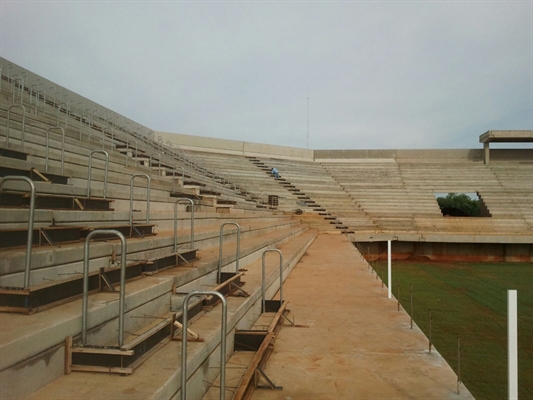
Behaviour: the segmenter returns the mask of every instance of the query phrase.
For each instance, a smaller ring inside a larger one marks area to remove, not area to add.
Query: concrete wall
[[[493,243],[452,243],[392,241],[392,260],[427,261],[462,262],[533,262],[533,244]],[[356,246],[366,259],[370,261],[378,260],[383,261],[387,260],[387,242],[357,242]]]
[[[478,161],[482,160],[482,149],[423,149],[421,150],[315,150],[315,160],[356,159],[384,159],[407,160],[415,161],[439,159],[440,162],[444,159],[455,160],[465,160]]]
[[[200,151],[207,152],[263,157],[302,160],[313,160],[314,150],[290,147],[247,142],[213,138],[164,132],[155,132],[155,140],[160,136],[165,144],[169,141],[173,144],[178,146],[184,150]]]

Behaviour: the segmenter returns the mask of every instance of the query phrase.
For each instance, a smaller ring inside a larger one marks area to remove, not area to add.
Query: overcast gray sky
[[[478,136],[489,129],[533,129],[533,1],[295,1],[291,2],[255,1],[18,1],[0,0],[0,56],[155,130],[237,140],[318,149],[454,148],[480,148]]]

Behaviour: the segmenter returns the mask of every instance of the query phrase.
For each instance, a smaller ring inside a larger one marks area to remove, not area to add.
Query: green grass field
[[[533,265],[529,263],[483,263],[393,262],[392,267],[393,284],[392,289],[394,296],[398,297],[398,287],[400,287],[400,301],[405,311],[410,312],[410,283],[413,287],[414,319],[417,325],[429,336],[429,309],[432,309],[432,340],[435,347],[457,373],[457,336],[460,335],[461,345],[461,380],[477,399],[507,399],[507,289],[514,289],[518,290],[518,303],[519,399],[533,399]],[[372,266],[387,283],[387,262],[371,262]]]

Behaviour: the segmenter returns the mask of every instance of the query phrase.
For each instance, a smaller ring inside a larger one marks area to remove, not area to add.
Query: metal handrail
[[[22,116],[22,120],[21,141],[21,149],[24,150],[25,130],[25,122],[26,110],[24,106],[20,104],[16,104],[9,107],[8,112],[6,127],[6,147],[8,147],[9,138],[10,122],[11,109],[14,108],[22,108],[23,111]]]
[[[57,126],[59,126],[60,114],[62,104],[63,105],[65,105],[65,108],[64,108],[68,113],[68,104],[65,102],[60,102],[57,106]],[[66,115],[65,118],[65,126],[68,126],[68,119]]]
[[[174,253],[178,252],[177,251],[177,234],[178,216],[177,207],[179,203],[185,202],[189,202],[191,206],[190,229],[190,248],[193,249],[194,247],[194,201],[191,199],[179,199],[174,206]]]
[[[137,177],[145,177],[147,180],[147,197],[146,220],[146,224],[150,223],[149,222],[150,208],[150,196],[151,178],[146,174],[134,174],[131,179],[130,182],[130,225],[133,225],[133,199],[134,179]]]
[[[225,376],[226,354],[227,317],[227,302],[224,296],[219,291],[206,291],[194,291],[187,294],[183,302],[182,325],[182,343],[181,366],[181,400],[186,400],[187,396],[186,392],[187,380],[187,342],[188,320],[188,305],[191,298],[193,297],[205,295],[206,296],[216,296],[220,298],[222,304],[221,327],[220,360],[220,400],[225,400]]]
[[[279,253],[280,265],[280,272],[279,270],[280,278],[280,286],[279,290],[280,294],[280,304],[284,303],[283,302],[283,257],[282,252],[278,249],[268,249],[263,252],[262,257],[262,310],[264,313],[266,309],[265,304],[266,301],[265,296],[266,281],[265,277],[266,273],[265,257],[267,252],[275,252]]]
[[[40,104],[41,94],[43,95],[43,114],[45,113],[46,97],[46,91],[44,90],[38,90],[36,93],[37,100],[36,105],[36,114],[38,114],[38,109]]]
[[[135,160],[134,164],[135,168],[137,166],[138,148],[138,144],[137,140],[133,139],[128,139],[126,143],[126,161],[125,165],[127,168],[128,164],[128,154],[130,140],[131,141],[135,143]]]
[[[88,117],[89,121],[89,127],[88,140],[90,141],[91,136],[90,131],[90,129],[92,125],[92,121],[89,114],[85,114],[85,113],[80,116],[79,131],[79,139],[81,142],[82,138],[82,134],[81,127],[83,122],[83,118],[86,117]]]
[[[104,178],[103,197],[105,200],[106,196],[107,184],[108,170],[109,156],[107,152],[103,150],[96,150],[90,153],[88,171],[87,195],[88,199],[90,196],[91,173],[92,167],[92,158],[93,154],[97,153],[104,154],[105,156],[105,167]]]
[[[149,159],[150,177],[152,174],[152,156],[157,155],[159,156],[159,176],[161,176],[161,153],[154,153],[150,155]]]
[[[106,131],[110,130],[111,132],[111,151],[113,151],[114,141],[114,128],[110,127],[107,127],[102,130],[102,148],[104,151],[105,147],[105,135]]]
[[[33,234],[33,229],[35,209],[35,194],[36,190],[33,182],[30,178],[22,176],[16,176],[8,175],[0,179],[0,192],[3,185],[6,181],[15,180],[24,181],[28,183],[30,187],[31,193],[30,206],[30,210],[28,224],[27,242],[26,249],[26,257],[24,279],[24,288],[28,288],[30,285],[30,278],[31,258],[32,254]]]
[[[119,318],[118,347],[123,347],[124,338],[125,287],[126,275],[126,258],[127,250],[126,239],[122,233],[116,230],[94,230],[87,235],[84,246],[83,282],[82,316],[82,345],[87,346],[87,324],[89,281],[89,244],[91,239],[95,236],[108,235],[112,234],[118,236],[121,241],[120,291],[119,296]]]
[[[49,134],[52,130],[56,130],[58,129],[61,131],[62,135],[61,159],[61,174],[65,173],[64,172],[64,163],[65,141],[65,132],[63,128],[59,126],[55,126],[57,127],[52,127],[47,130],[46,135],[46,145],[45,166],[46,172],[48,172],[49,150]]]
[[[183,166],[176,166],[175,164],[173,172],[172,188],[172,192],[174,192],[175,180],[175,176],[176,170],[177,168],[181,168],[182,172],[181,188],[183,191],[184,184],[184,180],[185,170]]]
[[[13,94],[12,103],[15,103],[16,95],[16,83],[18,80],[19,84],[18,86],[19,88],[20,96],[20,100],[21,104],[23,100],[24,82],[22,77],[18,75],[14,75],[15,78],[12,79],[12,84],[13,88],[14,88],[12,92]]]
[[[224,226],[229,225],[233,225],[237,227],[237,235],[236,258],[236,274],[239,270],[239,265],[240,243],[240,227],[238,223],[232,222],[226,222],[221,225],[220,230],[219,253],[219,260],[218,267],[217,282],[220,283],[221,276],[222,262],[223,237],[223,230]]]

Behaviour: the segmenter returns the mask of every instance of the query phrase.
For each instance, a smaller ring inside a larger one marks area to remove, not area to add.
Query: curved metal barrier
[[[183,191],[184,183],[184,179],[185,171],[183,166],[174,166],[173,174],[172,187],[172,192],[174,192],[175,182],[176,169],[179,168],[181,168],[182,172],[181,188]]]
[[[46,172],[48,172],[49,150],[49,133],[53,130],[60,130],[62,135],[61,159],[61,174],[65,173],[64,172],[64,163],[65,141],[65,132],[63,128],[58,126],[54,127],[52,127],[47,130],[46,137],[46,145],[45,164],[45,168]]]
[[[131,179],[130,182],[130,225],[133,225],[133,199],[134,179],[137,177],[145,177],[147,180],[147,197],[146,220],[146,224],[150,223],[149,222],[150,208],[150,196],[151,178],[146,174],[134,174]]]
[[[223,230],[224,226],[229,225],[233,225],[237,227],[237,236],[236,259],[236,274],[239,270],[239,265],[240,243],[240,227],[237,223],[233,222],[226,222],[221,225],[220,229],[219,252],[219,258],[217,278],[217,283],[221,283],[220,281],[222,265],[223,235]]]
[[[106,196],[107,184],[108,168],[109,156],[107,152],[103,150],[96,150],[90,153],[88,171],[87,195],[88,199],[90,196],[91,172],[92,168],[92,164],[93,154],[97,153],[104,154],[105,158],[105,167],[104,178],[103,197],[105,200]]]
[[[280,275],[280,286],[279,290],[280,294],[280,304],[284,303],[283,302],[283,257],[282,252],[278,249],[268,249],[263,252],[262,257],[262,311],[265,312],[266,310],[266,301],[265,297],[266,285],[266,281],[265,277],[266,273],[265,257],[267,252],[275,252],[279,253],[280,269],[279,273]]]
[[[157,155],[159,159],[159,176],[161,176],[161,154],[159,153],[154,153],[149,156],[149,161],[150,177],[152,174],[152,160],[154,155]]]
[[[137,140],[133,139],[128,139],[126,143],[126,161],[125,165],[127,168],[128,164],[128,160],[129,156],[128,157],[129,146],[130,142],[133,142],[135,145],[135,160],[134,165],[136,168],[137,164],[138,144]]]
[[[6,131],[6,147],[8,147],[9,143],[10,118],[11,114],[11,110],[14,108],[21,108],[23,112],[22,113],[22,119],[21,140],[21,149],[24,150],[25,125],[25,120],[26,110],[24,106],[20,104],[15,104],[11,106],[10,106],[8,110],[7,120]]]
[[[126,239],[122,233],[116,230],[96,230],[89,233],[85,241],[84,248],[83,281],[82,317],[82,345],[87,346],[87,328],[88,298],[89,274],[89,244],[91,239],[96,236],[113,234],[119,237],[121,241],[121,258],[119,310],[118,347],[122,347],[124,340],[124,324],[125,302],[126,261],[127,246],[126,245]]]
[[[182,324],[182,344],[181,367],[181,400],[186,400],[187,372],[187,351],[188,307],[189,300],[193,297],[202,295],[215,296],[219,297],[222,304],[221,327],[220,360],[220,400],[225,400],[225,375],[226,353],[227,314],[227,303],[225,297],[220,293],[216,291],[207,291],[194,291],[186,295],[183,305]]]
[[[179,203],[187,202],[190,203],[191,207],[190,230],[190,248],[193,249],[194,247],[194,201],[191,199],[181,199],[175,202],[174,209],[174,253],[178,252],[177,251],[177,231],[178,231],[177,227],[178,223],[177,220],[178,214],[177,207]]]
[[[6,181],[15,180],[23,181],[28,183],[31,191],[30,210],[28,225],[25,268],[24,279],[24,288],[28,288],[30,285],[30,276],[31,260],[32,252],[33,234],[33,230],[35,207],[35,186],[33,182],[30,178],[22,176],[6,176],[0,179],[0,192],[3,185]]]

